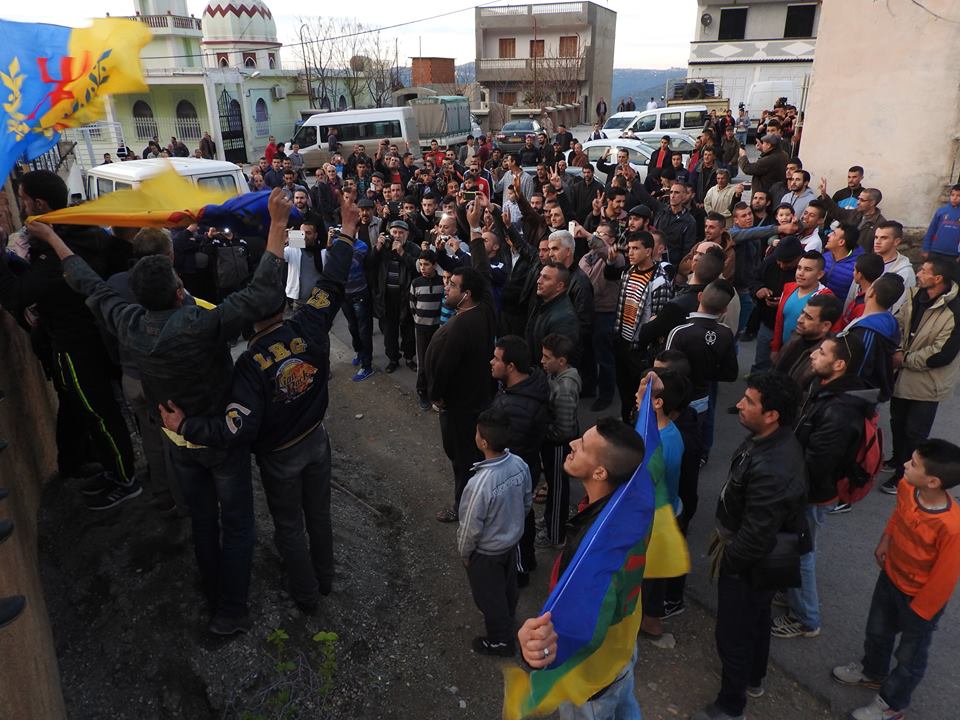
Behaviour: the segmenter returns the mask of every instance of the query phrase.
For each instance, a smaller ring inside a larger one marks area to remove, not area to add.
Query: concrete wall
[[[802,87],[804,78],[812,72],[812,64],[808,62],[781,62],[777,63],[724,63],[691,65],[688,70],[688,77],[707,79],[719,83],[721,95],[729,99],[730,107],[735,110],[740,102],[746,102],[748,92],[755,82],[775,80],[789,80],[795,82],[797,87]],[[756,107],[748,107],[751,118],[758,118],[762,110],[772,108]],[[788,97],[788,101],[799,106],[800,97]]]
[[[28,604],[23,614],[0,632],[0,720],[58,720],[66,717],[60,686],[55,649],[38,572],[37,523],[43,482],[55,471],[55,401],[29,344],[27,335],[6,312],[0,310],[0,387],[7,397],[0,405],[0,436],[10,444],[0,455],[0,485],[10,491],[9,497],[0,502],[0,517],[12,519],[16,526],[13,536],[0,546],[0,596],[26,595]]]
[[[717,41],[722,9],[739,6],[748,8],[744,40],[783,38],[788,5],[814,4],[813,2],[805,3],[799,0],[769,0],[765,2],[755,0],[746,2],[699,3],[696,18],[696,41]],[[700,19],[704,13],[710,13],[714,21],[706,28],[700,23]],[[814,37],[816,37],[822,7],[818,7],[814,17]]]
[[[885,194],[880,208],[888,219],[897,219],[909,227],[926,226],[946,184],[956,182],[960,167],[960,44],[957,40],[957,22],[938,20],[922,8],[903,0],[893,0],[887,4],[864,0],[824,3],[800,152],[806,169],[827,179],[830,192],[844,186],[847,168],[855,163],[865,167],[865,185],[879,188]],[[960,0],[941,0],[935,4],[938,14],[960,22]]]

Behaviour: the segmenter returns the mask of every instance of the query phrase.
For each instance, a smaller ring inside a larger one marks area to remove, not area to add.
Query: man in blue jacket
[[[960,254],[960,184],[954,184],[950,191],[949,202],[935,212],[927,231],[923,239],[922,248],[925,257],[929,257],[931,253],[945,256],[956,260]]]

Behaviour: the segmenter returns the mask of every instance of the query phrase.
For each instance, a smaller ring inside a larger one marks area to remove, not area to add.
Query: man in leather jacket
[[[776,588],[797,584],[799,577],[799,537],[804,528],[803,511],[806,503],[807,479],[802,449],[792,431],[799,395],[795,382],[778,372],[749,376],[743,398],[737,404],[740,422],[751,433],[734,454],[727,482],[721,491],[716,511],[718,544],[720,548],[716,642],[722,664],[721,687],[715,701],[694,715],[692,720],[742,720],[748,688],[756,697],[766,674],[770,640],[771,604]],[[783,544],[788,550],[779,553]]]

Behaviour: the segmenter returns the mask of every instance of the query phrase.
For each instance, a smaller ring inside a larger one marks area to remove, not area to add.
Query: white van
[[[192,181],[195,186],[208,190],[223,192],[237,195],[248,191],[247,182],[241,169],[235,163],[213,160],[175,157],[177,158],[158,158],[108,163],[91,168],[87,171],[84,185],[86,200],[93,200],[116,190],[136,188],[146,179],[161,173],[170,165],[182,176]]]
[[[705,124],[709,114],[706,105],[674,105],[642,112],[624,131],[624,134],[669,131],[681,132],[699,136]]]
[[[779,98],[786,97],[788,103],[802,108],[801,102],[802,84],[801,80],[773,80],[771,81],[761,81],[753,83],[748,90],[745,101],[746,108],[752,120],[758,121],[763,110],[773,110],[775,104]]]
[[[602,130],[609,140],[619,138],[624,130],[640,115],[642,111],[625,111],[623,112],[618,112],[608,117],[602,128]]]
[[[347,147],[341,147],[341,154],[345,156],[352,151],[352,146],[357,143],[363,144],[367,155],[372,158],[376,152],[379,141],[384,139],[399,146],[401,153],[405,150],[405,143],[409,143],[410,152],[419,157],[420,143],[419,133],[412,109],[407,106],[322,113],[310,116],[298,129],[291,141],[287,144],[286,151],[290,152],[294,143],[299,145],[306,169],[314,169],[329,161],[328,140],[330,128],[335,127],[338,141]]]

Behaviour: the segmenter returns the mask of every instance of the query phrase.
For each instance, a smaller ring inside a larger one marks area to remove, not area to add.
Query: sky
[[[654,68],[685,67],[694,30],[697,8],[696,0],[602,0],[597,3],[618,12],[614,68]],[[466,9],[462,12],[385,31],[382,37],[399,40],[400,65],[408,65],[410,57],[418,55],[455,58],[458,64],[475,60],[474,11],[468,0],[451,0],[449,5],[430,3],[417,6],[392,0],[367,0],[362,4],[363,14],[359,19],[366,25],[385,26],[422,18],[451,10]],[[4,19],[37,22],[52,22],[67,25],[83,25],[91,16],[91,7],[100,17],[107,13],[113,16],[133,15],[134,0],[94,0],[89,5],[71,0],[46,0],[41,3],[6,3],[0,15]],[[302,0],[266,0],[277,23],[279,40],[295,43],[305,4]],[[199,17],[207,3],[203,0],[187,0],[188,11]],[[290,49],[283,54],[284,65],[296,66],[298,57]],[[497,2],[488,4],[523,4],[518,2]]]

